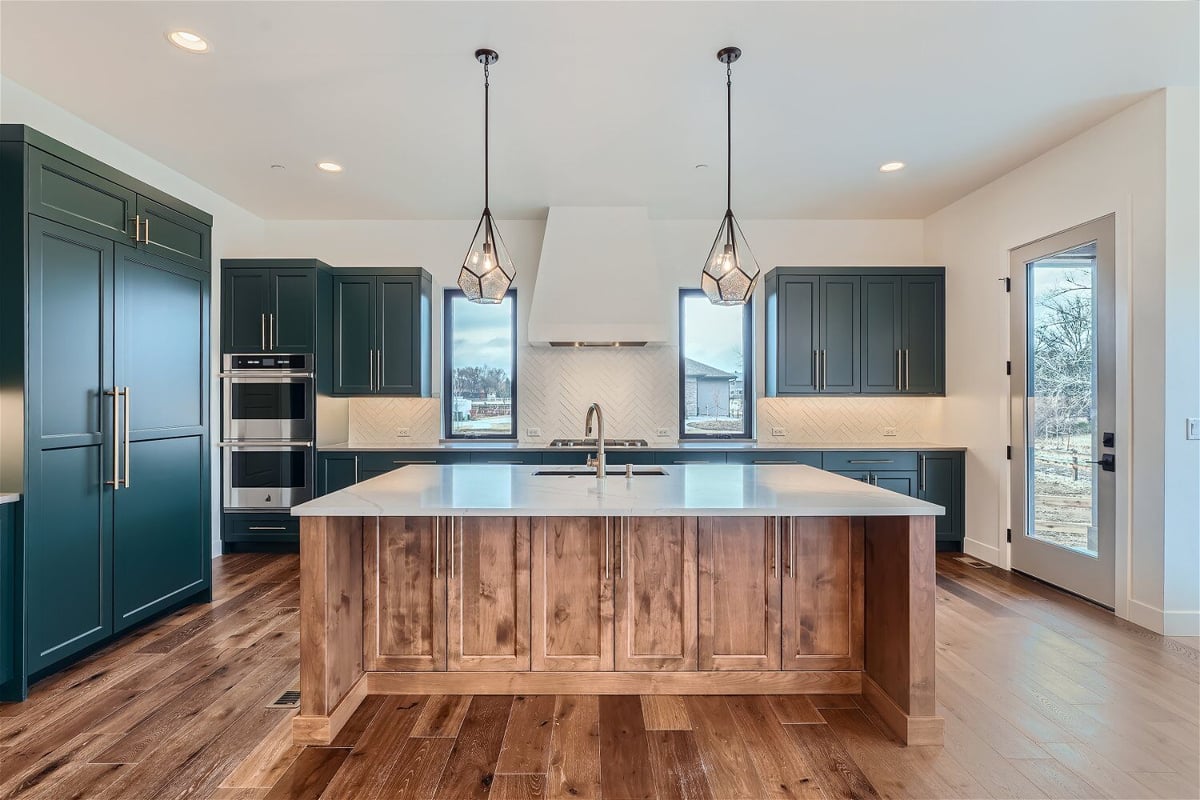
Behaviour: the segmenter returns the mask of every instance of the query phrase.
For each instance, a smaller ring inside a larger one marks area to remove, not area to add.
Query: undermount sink
[[[595,477],[596,469],[583,466],[536,470],[532,476],[586,477]],[[653,466],[633,467],[632,476],[664,476],[668,473],[664,468]],[[624,467],[611,466],[606,468],[606,476],[624,476],[626,472]]]

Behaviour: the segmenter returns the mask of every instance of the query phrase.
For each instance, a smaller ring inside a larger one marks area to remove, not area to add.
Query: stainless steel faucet
[[[587,459],[586,466],[596,468],[596,478],[606,478],[606,459],[604,435],[604,423],[602,411],[598,403],[593,403],[589,406],[585,419],[585,438],[591,437],[593,414],[596,420],[597,442],[597,452],[595,456]]]

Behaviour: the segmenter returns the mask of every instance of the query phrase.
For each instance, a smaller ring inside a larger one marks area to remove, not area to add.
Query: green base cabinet
[[[946,507],[946,514],[937,518],[936,529],[938,543],[962,543],[965,537],[965,453],[961,451],[924,451],[919,454],[918,487],[917,496],[921,499]]]
[[[20,124],[0,127],[0,225],[13,234],[0,240],[0,387],[19,399],[4,423],[19,426],[19,434],[0,441],[0,486],[22,492],[19,517],[11,522],[21,539],[0,573],[15,575],[22,588],[1,603],[7,629],[16,631],[0,657],[16,674],[1,682],[7,699],[22,697],[30,675],[44,675],[135,624],[187,602],[209,598],[211,586],[209,380],[210,244],[211,216]]]

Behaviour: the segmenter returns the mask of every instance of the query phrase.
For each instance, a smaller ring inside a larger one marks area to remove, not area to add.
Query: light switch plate
[[[886,437],[894,437],[898,435],[898,431],[896,427],[883,427],[882,430],[882,435]]]
[[[537,439],[541,438],[541,432],[540,428],[536,427],[527,427],[526,432],[526,439]]]
[[[411,436],[411,432],[410,428],[406,427],[401,427],[397,429],[397,438],[406,438]]]
[[[1200,440],[1200,418],[1193,417],[1187,419],[1187,440]]]
[[[787,429],[783,427],[771,427],[771,436],[782,437],[787,435]]]

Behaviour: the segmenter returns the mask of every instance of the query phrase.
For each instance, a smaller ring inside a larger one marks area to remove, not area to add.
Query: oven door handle
[[[257,449],[274,450],[288,448],[294,449],[309,448],[313,448],[313,442],[309,441],[276,441],[254,440],[248,440],[244,441],[223,441],[219,442],[219,447],[224,448],[234,448]]]
[[[297,379],[314,379],[316,373],[310,372],[283,372],[261,371],[241,371],[237,372],[222,372],[218,375],[224,379],[250,379],[260,383],[265,379],[271,379],[277,382],[287,382]]]

